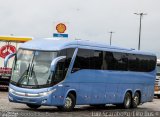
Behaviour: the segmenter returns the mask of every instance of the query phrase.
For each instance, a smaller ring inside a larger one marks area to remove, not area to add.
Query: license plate
[[[22,101],[25,102],[29,102],[30,100],[26,98],[23,98]]]

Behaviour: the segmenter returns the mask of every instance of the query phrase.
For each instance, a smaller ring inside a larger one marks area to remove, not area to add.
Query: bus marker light
[[[54,98],[56,98],[55,94],[53,97]]]
[[[59,96],[59,98],[63,98],[63,96]]]
[[[64,85],[62,84],[57,85],[60,87],[61,87]]]

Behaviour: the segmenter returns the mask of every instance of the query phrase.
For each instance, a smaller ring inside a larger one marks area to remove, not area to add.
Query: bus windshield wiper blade
[[[35,85],[38,87],[39,85],[38,86],[38,81],[36,77],[35,71],[33,71],[34,67],[34,63],[33,65],[30,72],[31,72],[30,76],[34,78]]]
[[[21,84],[19,83],[23,81],[22,80],[26,77],[23,76],[30,77],[28,75],[30,67],[30,65],[29,63],[27,70],[24,71],[24,72],[18,81],[17,84],[17,85]]]

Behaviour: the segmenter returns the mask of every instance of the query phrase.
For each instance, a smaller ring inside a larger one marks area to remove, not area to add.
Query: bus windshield
[[[56,56],[57,58],[57,52],[53,52],[39,51],[27,50],[19,49],[18,53],[17,51],[17,56],[15,57],[14,66],[12,74],[11,83],[14,83],[20,86],[27,87],[27,86],[31,86],[35,87],[47,85],[51,84],[51,80],[50,75],[51,75],[50,66],[52,61]]]

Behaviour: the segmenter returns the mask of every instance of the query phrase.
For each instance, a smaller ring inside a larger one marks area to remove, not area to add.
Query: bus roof
[[[22,37],[8,36],[0,36],[0,41],[13,42],[21,43],[32,40],[32,38],[28,37]]]
[[[72,40],[68,39],[54,38],[47,38],[43,39],[35,39],[33,40],[20,45],[20,48],[34,50],[51,51],[56,51],[66,48],[76,48],[74,47],[83,48],[99,50],[114,51],[121,52],[132,53],[139,54],[150,55],[154,55],[155,57],[155,54],[148,52],[146,52],[138,51],[134,49],[130,49],[118,47],[102,44],[96,42],[81,40]]]

